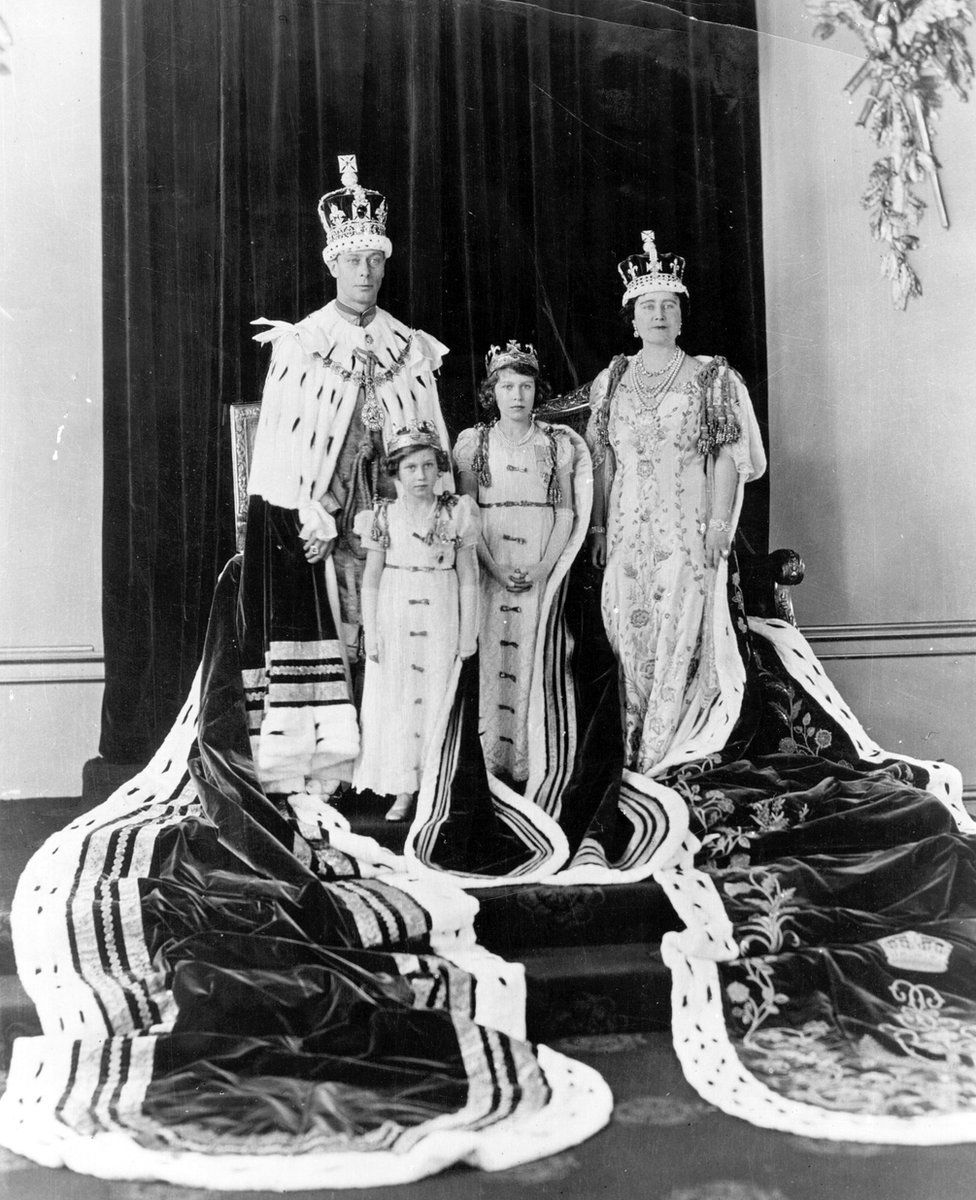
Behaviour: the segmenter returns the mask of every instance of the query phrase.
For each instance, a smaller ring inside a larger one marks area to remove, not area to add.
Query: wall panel
[[[944,232],[931,205],[920,226],[922,248],[915,258],[925,294],[904,312],[894,310],[879,272],[880,254],[859,201],[877,151],[866,132],[854,125],[864,94],[849,102],[841,90],[863,59],[855,36],[839,35],[826,43],[815,40],[801,3],[759,0],[764,222],[772,477],[771,545],[794,545],[807,561],[808,577],[795,596],[799,624],[832,629],[836,639],[817,648],[833,656],[826,667],[877,740],[919,755],[945,757],[959,764],[969,785],[976,786],[976,660],[957,643],[955,657],[926,632],[944,622],[976,622],[972,583],[976,561],[976,500],[972,464],[976,436],[976,159],[976,106],[948,98],[935,132],[951,223]],[[914,626],[920,638],[886,641],[884,655],[866,654],[848,626]]]
[[[90,0],[3,0],[2,12],[15,41],[6,58],[12,74],[0,77],[0,508],[0,693],[4,703],[0,728],[0,796],[78,795],[81,790],[81,768],[97,747],[102,672],[100,546],[102,459],[101,249],[99,95],[99,4]]]

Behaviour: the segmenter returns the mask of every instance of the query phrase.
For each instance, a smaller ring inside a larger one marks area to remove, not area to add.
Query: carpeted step
[[[527,984],[527,1036],[533,1041],[543,1041],[570,1035],[639,1032],[668,1028],[670,1020],[670,974],[662,961],[658,948],[629,944],[619,945],[560,947],[537,950],[523,957]]]
[[[657,884],[649,880],[626,885],[557,887],[542,884],[512,885],[475,892],[481,906],[475,927],[483,945],[507,958],[523,961],[526,965],[529,1035],[537,1040],[573,1035],[638,1032],[668,1026],[670,981],[657,951],[662,934],[680,924]],[[18,875],[30,856],[50,834],[67,824],[88,807],[83,800],[74,798],[12,802],[0,814],[3,836],[0,840],[0,1051],[6,1059],[12,1037],[40,1032],[34,1008],[17,979],[9,930],[9,908]],[[394,850],[401,850],[408,823],[383,820],[390,800],[367,795],[339,804],[355,830]]]
[[[532,1041],[544,1041],[571,1035],[642,1032],[668,1028],[670,1013],[670,978],[657,949],[630,943],[625,945],[554,947],[536,950],[524,956],[527,986],[527,1034]],[[41,1033],[35,1008],[15,975],[1,975],[0,980],[0,1069],[7,1065],[14,1038]]]
[[[528,951],[539,948],[631,943],[658,944],[666,931],[681,928],[681,923],[659,885],[651,879],[640,882],[607,886],[583,885],[565,887],[540,884],[518,885],[473,891],[481,906],[475,925],[481,943],[504,957],[520,958]]]

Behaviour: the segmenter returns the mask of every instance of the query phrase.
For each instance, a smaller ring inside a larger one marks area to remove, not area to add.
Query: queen
[[[688,299],[682,257],[658,254],[652,231],[643,232],[643,251],[618,264],[624,286],[622,315],[641,344],[636,354],[616,356],[592,383],[587,438],[595,466],[591,554],[594,565],[605,569],[602,593],[603,621],[619,665],[626,766],[642,774],[654,774],[675,744],[702,726],[719,691],[710,619],[717,603],[723,604],[726,565],[741,505],[744,484],[764,473],[766,461],[756,421],[743,379],[720,357],[690,357],[677,344]]]

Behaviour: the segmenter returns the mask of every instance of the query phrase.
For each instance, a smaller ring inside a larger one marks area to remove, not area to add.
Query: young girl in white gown
[[[362,611],[366,657],[365,683],[361,711],[361,750],[353,774],[354,788],[397,797],[386,816],[389,821],[405,819],[411,812],[440,704],[444,702],[456,658],[469,658],[476,650],[478,597],[476,548],[479,536],[478,512],[470,497],[434,492],[436,481],[449,464],[434,427],[421,421],[395,433],[387,450],[387,471],[397,482],[397,500],[380,500],[356,517],[355,530],[367,554],[362,590]]]

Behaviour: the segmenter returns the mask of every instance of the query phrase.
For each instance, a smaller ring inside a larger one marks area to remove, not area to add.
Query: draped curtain
[[[380,299],[384,307],[451,346],[441,378],[442,403],[452,435],[477,418],[474,391],[488,344],[513,337],[534,342],[557,392],[591,378],[615,353],[636,348],[629,327],[621,323],[617,261],[640,249],[640,230],[655,229],[659,248],[684,254],[692,303],[681,344],[691,353],[723,353],[745,376],[762,423],[766,415],[756,38],[753,0],[536,0],[103,0],[103,127],[105,402],[103,567],[106,682],[100,751],[111,762],[145,760],[171,724],[196,668],[216,575],[234,550],[227,403],[259,398],[266,357],[250,340],[249,321],[258,316],[297,320],[333,295],[319,252],[324,240],[315,209],[320,194],[338,186],[337,154],[357,153],[361,182],[389,196],[393,251]],[[754,549],[765,550],[767,497],[764,485],[753,485],[742,528]]]

